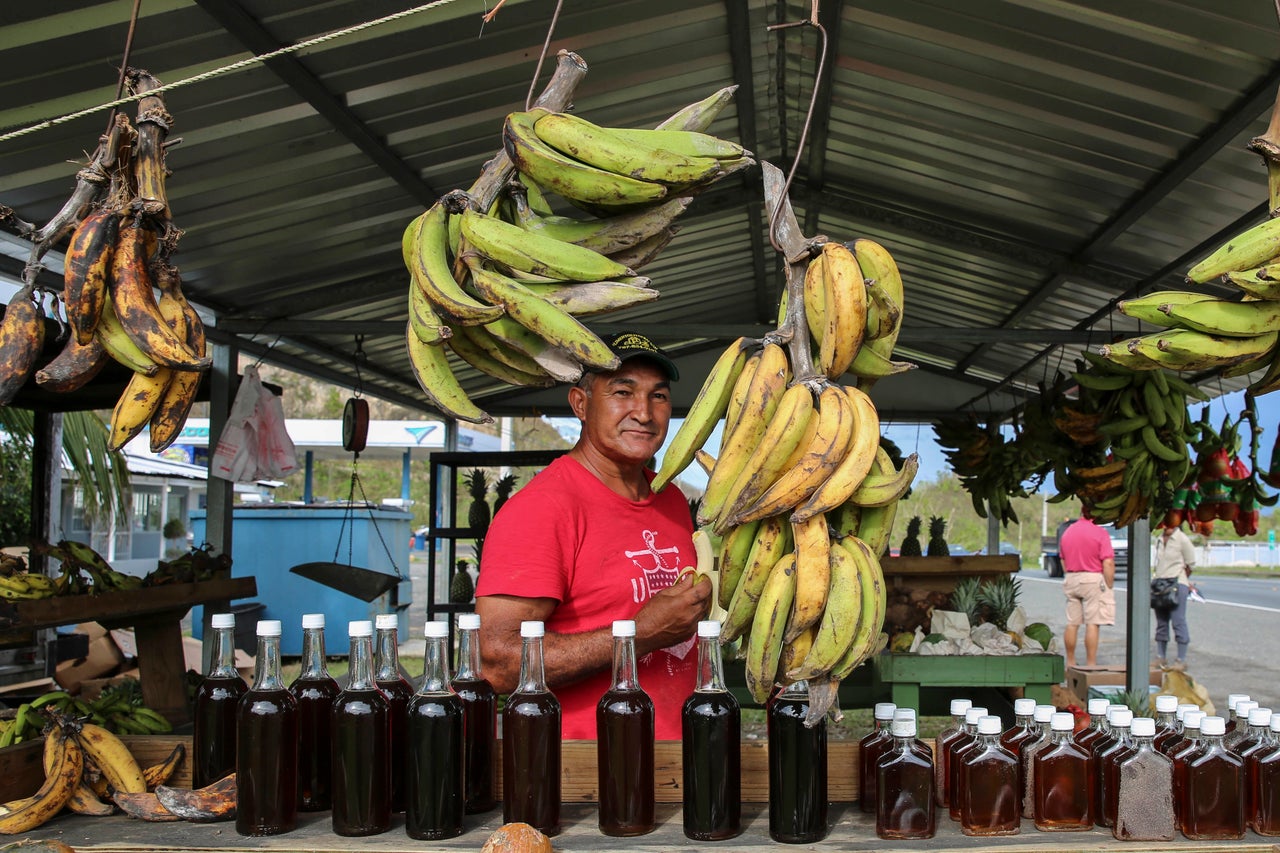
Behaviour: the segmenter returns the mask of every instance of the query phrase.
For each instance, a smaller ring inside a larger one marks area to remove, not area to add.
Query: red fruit
[[[1232,458],[1230,462],[1230,472],[1229,476],[1235,479],[1243,479],[1249,477],[1251,472],[1248,466],[1237,456]]]
[[[1194,511],[1195,519],[1199,522],[1210,522],[1218,517],[1218,512],[1217,507],[1219,502],[1210,502],[1206,501],[1199,504]]]
[[[1223,501],[1216,504],[1216,518],[1226,521],[1235,521],[1240,515],[1240,505],[1233,501]],[[1208,506],[1215,506],[1213,503]]]

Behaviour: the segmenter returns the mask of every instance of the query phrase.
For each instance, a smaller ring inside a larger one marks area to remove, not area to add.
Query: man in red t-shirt
[[[569,392],[570,407],[582,423],[581,437],[571,450],[533,478],[501,508],[486,535],[477,590],[483,669],[497,691],[508,694],[517,684],[521,654],[520,621],[545,622],[544,657],[547,682],[562,704],[564,739],[595,739],[595,709],[598,701],[611,684],[613,620],[635,619],[640,685],[654,701],[656,738],[680,739],[680,706],[696,686],[696,625],[709,609],[711,586],[679,575],[682,568],[696,565],[689,503],[672,485],[655,495],[649,485],[653,473],[646,467],[664,442],[671,414],[670,382],[679,377],[673,362],[644,336],[628,333],[614,337],[609,344],[622,361],[615,371],[586,373]]]
[[[1059,549],[1064,571],[1063,589],[1066,600],[1067,623],[1063,636],[1067,666],[1074,666],[1078,628],[1081,624],[1085,625],[1086,666],[1096,666],[1101,625],[1113,625],[1115,620],[1114,580],[1115,572],[1114,550],[1107,532],[1095,524],[1086,511],[1081,518],[1067,528],[1060,537]]]

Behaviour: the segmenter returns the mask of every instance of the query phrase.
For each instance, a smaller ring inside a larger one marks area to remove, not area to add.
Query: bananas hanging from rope
[[[509,114],[503,125],[503,145],[517,172],[498,201],[485,211],[466,193],[453,191],[408,225],[402,237],[402,254],[411,279],[406,343],[416,378],[433,405],[462,421],[485,422],[491,418],[470,400],[455,375],[454,359],[503,383],[533,387],[575,381],[585,368],[612,369],[618,362],[609,347],[579,319],[637,305],[659,297],[649,280],[634,271],[654,259],[675,233],[673,223],[688,207],[694,195],[713,182],[755,163],[738,144],[701,133],[732,98],[732,87],[685,108],[654,130],[601,127],[577,116],[537,109]],[[551,193],[586,212],[573,216],[556,213],[546,200]]]

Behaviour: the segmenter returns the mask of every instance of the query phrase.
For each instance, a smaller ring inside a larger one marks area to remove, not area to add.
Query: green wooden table
[[[900,707],[919,708],[921,687],[1025,687],[1024,696],[1049,705],[1052,685],[1061,683],[1064,677],[1064,660],[1060,655],[1043,654],[1008,656],[960,655],[927,655],[884,653],[874,657],[875,680],[889,687],[893,703]]]

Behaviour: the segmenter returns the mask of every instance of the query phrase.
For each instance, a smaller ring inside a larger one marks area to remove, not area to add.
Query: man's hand
[[[1108,589],[1114,588],[1115,576],[1115,560],[1110,558],[1104,559],[1102,564],[1104,581]]]
[[[637,632],[636,641],[637,655],[641,657],[649,652],[675,645],[690,638],[696,630],[698,621],[705,619],[710,607],[712,584],[706,580],[698,581],[697,575],[685,574],[676,583],[652,596],[642,607],[635,617]]]

